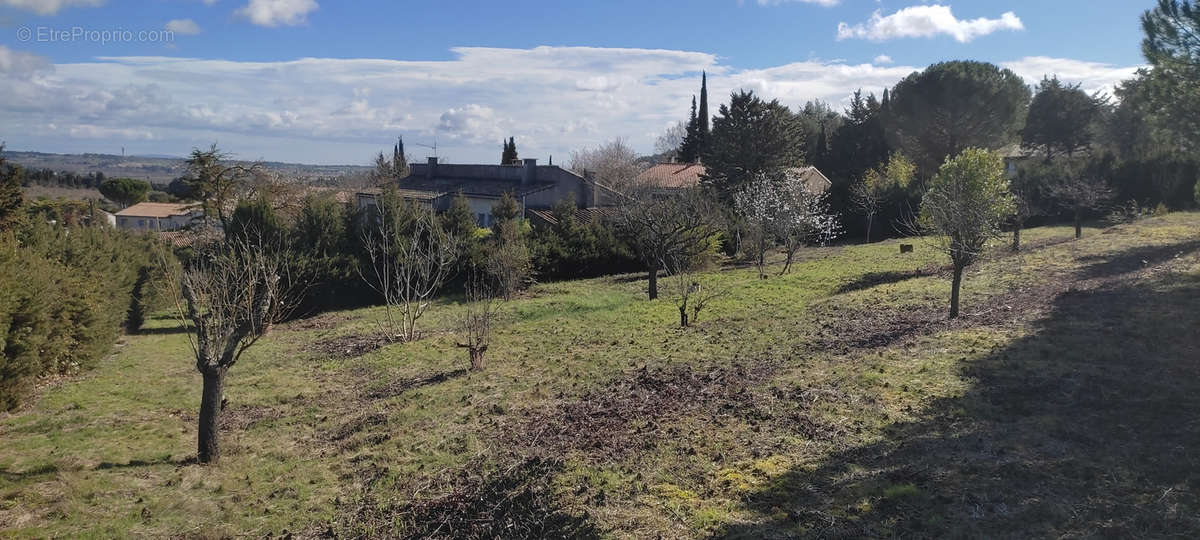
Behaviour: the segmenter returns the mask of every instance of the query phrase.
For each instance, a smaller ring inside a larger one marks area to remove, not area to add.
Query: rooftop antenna
[[[417,146],[429,148],[433,149],[434,157],[438,157],[437,149],[438,147],[437,138],[435,137],[432,145],[425,144],[421,143],[411,143]]]

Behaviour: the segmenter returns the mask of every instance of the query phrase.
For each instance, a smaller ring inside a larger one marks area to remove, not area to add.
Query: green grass
[[[348,359],[320,354],[322,344],[377,332],[381,309],[322,315],[329,324],[282,325],[247,354],[228,376],[223,460],[217,466],[192,465],[200,384],[184,337],[167,318],[150,321],[152,333],[129,337],[97,370],[47,388],[27,408],[0,418],[0,531],[11,536],[220,536],[282,534],[392,535],[397,524],[420,514],[405,503],[439,494],[466,470],[488,485],[500,485],[506,458],[550,455],[562,464],[543,475],[548,499],[514,514],[520,519],[552,512],[586,525],[574,532],[618,537],[961,536],[1193,536],[1200,532],[1200,471],[1191,452],[1199,444],[1200,356],[1200,214],[1180,213],[1107,229],[1089,228],[1078,242],[1068,227],[1039,228],[1022,235],[1027,245],[1050,244],[1016,255],[998,250],[968,273],[961,322],[943,321],[950,284],[936,271],[945,261],[919,242],[915,253],[899,256],[896,242],[810,250],[788,275],[759,280],[754,269],[728,269],[705,276],[707,286],[729,288],[690,329],[680,329],[666,279],[660,301],[644,300],[645,279],[629,276],[540,285],[505,306],[484,373],[463,373],[468,361],[450,331],[460,306],[444,300],[421,323],[429,336]],[[702,389],[703,376],[672,387],[674,374],[722,371],[729,377]],[[621,419],[602,418],[585,407],[589,400],[624,407]],[[520,445],[540,425],[566,442]],[[689,395],[689,404],[660,400],[671,395]]]

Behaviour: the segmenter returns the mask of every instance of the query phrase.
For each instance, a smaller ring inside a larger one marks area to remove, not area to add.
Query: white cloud
[[[27,79],[40,72],[53,70],[53,67],[46,58],[27,52],[13,50],[4,45],[0,45],[0,75],[18,79]]]
[[[439,153],[460,162],[492,162],[500,137],[516,136],[523,156],[545,159],[552,154],[563,160],[571,151],[622,136],[638,151],[649,152],[663,128],[687,117],[691,96],[698,91],[700,70],[707,70],[712,112],[736,89],[748,89],[794,108],[817,98],[842,107],[855,89],[878,93],[920,67],[811,60],[749,71],[724,64],[711,54],[690,51],[572,47],[539,47],[531,49],[456,48],[452,59],[441,61],[404,61],[380,59],[302,59],[270,63],[161,57],[103,57],[81,63],[51,64],[33,54],[0,48],[0,125],[5,126],[10,147],[58,151],[118,151],[124,140],[135,141],[139,152],[179,155],[218,140],[224,149],[250,158],[325,163],[365,163],[402,134],[420,159],[420,144],[438,141]],[[1088,88],[1108,85],[1136,69],[1059,59],[1027,58],[1004,64],[1033,82],[1053,72]]]
[[[891,64],[895,61],[888,55],[882,54],[874,58],[873,63],[876,64],[882,65]]]
[[[950,36],[961,43],[1002,30],[1024,30],[1023,22],[1012,12],[1003,13],[997,20],[984,17],[968,20],[959,20],[952,12],[950,6],[936,5],[923,5],[903,8],[893,14],[884,16],[877,10],[865,24],[861,23],[852,26],[843,22],[838,25],[837,38],[841,40],[855,38],[876,41],[884,41],[898,38],[931,37],[941,34]]]
[[[191,19],[175,19],[170,21],[165,25],[165,29],[183,35],[193,35],[201,33],[201,29],[197,23]]]
[[[62,9],[76,6],[83,7],[96,7],[104,4],[106,0],[0,0],[0,5],[7,6],[30,11],[40,15],[51,15],[55,14]]]
[[[1037,56],[1038,57],[1026,57],[1019,60],[1001,63],[1000,65],[1013,71],[1026,80],[1028,84],[1035,85],[1041,81],[1044,76],[1056,76],[1064,82],[1071,84],[1080,84],[1082,89],[1090,93],[1098,91],[1111,94],[1115,85],[1121,81],[1132,77],[1141,66],[1119,66],[1103,63]]]
[[[239,9],[234,13],[244,17],[254,24],[267,27],[286,26],[293,26],[305,23],[308,14],[320,7],[315,0],[250,0],[247,5]]]

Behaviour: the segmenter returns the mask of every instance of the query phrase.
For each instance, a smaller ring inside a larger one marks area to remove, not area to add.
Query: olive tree
[[[979,148],[968,148],[960,154],[945,161],[932,181],[922,200],[920,217],[917,224],[921,232],[926,233],[939,249],[949,256],[953,269],[949,318],[956,318],[959,314],[959,298],[964,270],[978,260],[987,241],[998,236],[1002,225],[1013,213],[1014,205],[1002,158],[998,155]]]

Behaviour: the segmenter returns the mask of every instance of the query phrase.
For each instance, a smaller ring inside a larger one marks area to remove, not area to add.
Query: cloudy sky
[[[505,1],[279,0],[0,0],[0,137],[10,149],[48,151],[179,155],[214,142],[241,158],[328,164],[365,164],[402,134],[413,157],[423,160],[436,140],[439,155],[455,162],[492,162],[499,158],[502,137],[515,136],[522,157],[566,159],[570,151],[622,136],[639,151],[651,153],[655,137],[672,123],[685,118],[702,70],[708,71],[713,106],[741,87],[795,106],[817,98],[841,107],[856,87],[875,93],[931,63],[951,59],[984,59],[1012,69],[1032,83],[1049,73],[1096,91],[1110,88],[1141,65],[1139,17],[1152,0],[958,0],[942,3],[918,0],[513,0]]]

